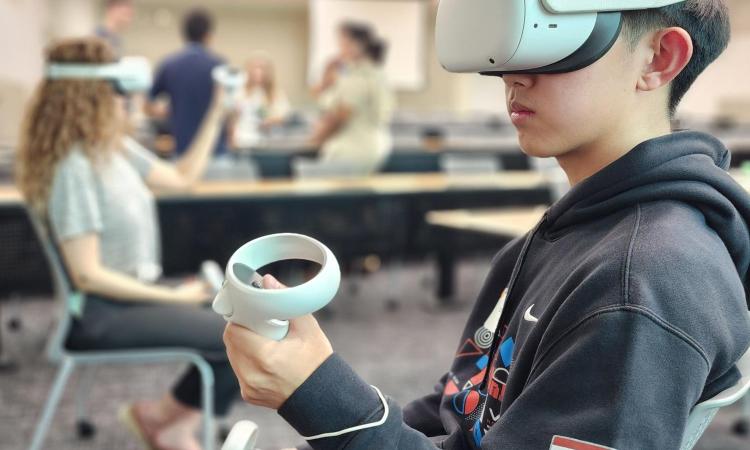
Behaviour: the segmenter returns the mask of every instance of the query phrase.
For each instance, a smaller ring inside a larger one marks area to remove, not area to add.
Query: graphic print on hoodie
[[[717,139],[701,133],[680,132],[644,142],[607,167],[575,186],[563,199],[551,206],[538,226],[522,238],[512,241],[496,256],[462,336],[454,362],[433,393],[404,407],[403,411],[390,399],[388,420],[381,426],[342,436],[309,442],[316,449],[447,449],[548,450],[556,435],[617,449],[678,449],[688,414],[694,405],[732,385],[740,378],[735,363],[750,345],[750,322],[746,292],[750,262],[750,195],[728,175],[729,153]],[[384,412],[376,393],[334,354],[290,398],[278,412],[304,436],[379,420]],[[499,309],[501,294],[507,290],[503,309]]]

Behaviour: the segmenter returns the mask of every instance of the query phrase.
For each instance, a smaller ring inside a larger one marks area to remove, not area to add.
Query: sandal
[[[163,450],[156,447],[149,439],[139,418],[135,413],[133,404],[127,404],[120,408],[118,416],[120,421],[140,442],[145,450]]]

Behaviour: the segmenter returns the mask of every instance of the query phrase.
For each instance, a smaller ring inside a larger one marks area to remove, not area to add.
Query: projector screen
[[[308,69],[308,82],[312,84],[319,80],[327,62],[338,53],[337,35],[339,23],[349,20],[369,24],[380,38],[386,41],[388,48],[384,65],[385,72],[391,85],[396,89],[407,90],[418,90],[423,88],[425,81],[425,18],[427,2],[422,0],[310,0],[310,55]]]

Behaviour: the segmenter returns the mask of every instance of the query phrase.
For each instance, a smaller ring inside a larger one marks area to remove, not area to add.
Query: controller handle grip
[[[271,320],[259,320],[246,323],[241,323],[239,324],[261,335],[274,340],[279,341],[285,338],[288,333],[289,326],[289,322],[285,320],[269,319]]]
[[[253,421],[243,420],[236,423],[232,428],[227,438],[221,448],[221,450],[255,450],[256,440],[257,442],[258,427]]]
[[[267,320],[260,318],[244,317],[240,319],[234,313],[231,302],[224,298],[226,294],[224,290],[220,290],[214,300],[212,306],[213,310],[224,317],[228,321],[242,326],[268,338],[278,341],[282,340],[287,335],[290,323],[286,320],[269,319]]]

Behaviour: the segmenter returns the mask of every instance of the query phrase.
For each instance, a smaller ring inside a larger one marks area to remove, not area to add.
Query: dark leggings
[[[106,350],[163,347],[182,347],[196,350],[212,367],[215,379],[215,411],[218,416],[225,416],[233,401],[239,397],[239,386],[227,358],[222,336],[225,324],[224,319],[209,308],[200,306],[111,300],[89,295],[86,300],[85,310],[82,317],[74,320],[68,336],[66,347],[72,350]],[[201,408],[201,383],[199,371],[192,364],[172,389],[172,393],[180,403],[197,409]]]

